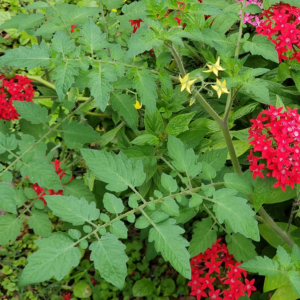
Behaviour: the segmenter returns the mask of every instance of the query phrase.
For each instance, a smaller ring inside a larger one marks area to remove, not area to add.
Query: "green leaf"
[[[75,41],[73,38],[71,41],[70,36],[69,36],[64,33],[60,31],[57,31],[51,41],[51,49],[55,51],[55,52],[62,53],[63,55],[71,53],[75,50]]]
[[[73,240],[66,234],[60,232],[52,234],[49,238],[45,238],[34,241],[39,248],[39,250],[28,257],[28,262],[19,278],[19,286],[23,287],[30,284],[34,284],[48,280],[53,276],[54,276],[56,280],[60,281],[68,274],[72,267],[76,267],[79,263],[81,257],[81,253],[79,249],[73,246]]]
[[[87,165],[92,171],[98,179],[108,184],[106,187],[107,190],[118,192],[126,190],[129,186],[136,187],[142,185],[145,180],[146,176],[143,170],[143,164],[141,160],[128,159],[122,152],[118,156],[112,152],[101,151],[85,149],[81,149],[81,152],[85,160]]]
[[[258,227],[258,223],[254,217],[255,213],[250,207],[247,203],[247,200],[240,197],[236,197],[236,191],[226,188],[215,191],[213,198],[215,203],[213,209],[219,222],[221,223],[225,222],[229,224],[234,233],[240,232],[243,235],[256,241],[260,241],[260,237]]]
[[[278,246],[276,254],[277,254],[277,260],[282,267],[287,268],[291,266],[292,264],[292,259],[291,257],[283,247],[279,246]]]
[[[66,185],[64,186],[63,195],[66,196],[74,196],[78,198],[83,198],[89,202],[90,204],[92,201],[96,201],[95,196],[84,183],[82,180],[78,179],[74,179]]]
[[[28,219],[28,223],[30,228],[33,229],[35,234],[40,236],[43,237],[48,237],[51,233],[51,222],[49,219],[48,215],[44,213],[37,210],[33,210],[32,212],[31,210],[31,215]]]
[[[143,278],[139,280],[134,283],[132,290],[134,298],[135,297],[144,297],[153,295],[153,294],[155,290],[155,286],[154,282],[152,282],[150,278]]]
[[[50,62],[50,51],[47,44],[43,40],[40,45],[32,44],[32,47],[18,47],[17,49],[7,50],[5,53],[5,55],[0,57],[0,65],[13,66],[17,68],[26,68],[29,70],[38,67],[45,67],[49,66]]]
[[[133,72],[134,75],[133,86],[137,91],[139,96],[140,96],[140,102],[145,105],[151,114],[155,113],[156,102],[157,96],[157,91],[156,93],[157,87],[155,81],[157,77],[156,76],[152,74],[150,70],[142,69],[144,70],[134,69]]]
[[[23,118],[31,122],[31,124],[34,124],[47,123],[48,115],[48,111],[45,107],[41,107],[41,106],[35,103],[24,101],[18,101],[16,100],[12,102],[17,111],[21,116]]]
[[[209,247],[210,249],[212,245],[217,239],[217,233],[213,228],[212,221],[210,218],[206,218],[201,221],[202,222],[198,222],[197,221],[196,226],[193,230],[193,234],[192,239],[190,243],[189,252],[191,256],[192,257],[196,256],[201,253],[204,253]]]
[[[111,213],[116,214],[122,213],[124,209],[124,206],[122,200],[114,195],[109,193],[105,193],[103,199],[103,203],[106,210]]]
[[[99,272],[102,278],[116,286],[118,289],[122,289],[125,282],[125,278],[127,274],[126,262],[129,260],[125,253],[126,246],[118,240],[117,236],[109,233],[106,233],[101,239],[92,243],[88,249],[92,251],[90,258],[93,262],[94,260],[95,267]]]
[[[158,38],[156,33],[151,29],[139,28],[135,34],[132,34],[128,42],[128,51],[125,57],[126,60],[146,51],[149,51],[155,47],[159,47],[163,44],[163,40],[161,40]]]
[[[258,104],[259,103],[255,102],[250,104],[249,104],[242,107],[233,113],[230,117],[230,121],[232,121],[240,119],[244,116],[249,114],[255,110]]]
[[[190,244],[180,235],[184,233],[184,229],[176,225],[174,219],[168,219],[155,225],[155,227],[151,228],[149,234],[149,242],[154,241],[156,251],[161,253],[164,259],[170,262],[173,267],[183,276],[187,278],[191,278],[191,272],[189,260],[190,256],[186,248]]]
[[[165,133],[171,134],[174,136],[176,136],[182,132],[183,132],[194,116],[195,114],[195,112],[191,112],[193,113],[183,114],[179,115],[171,119],[167,126],[165,130],[167,132]]]
[[[100,212],[96,209],[96,205],[95,201],[89,204],[84,198],[79,199],[73,196],[49,195],[44,197],[49,208],[52,210],[53,214],[59,217],[64,221],[71,223],[74,225],[83,225],[86,221],[98,220]]]
[[[228,149],[226,148],[221,148],[223,149],[209,150],[205,151],[200,157],[199,155],[199,161],[204,162],[205,162],[215,169],[217,172],[221,170],[224,166],[225,165],[228,153]]]
[[[107,40],[106,42],[106,37],[105,33],[102,33],[100,29],[94,22],[92,19],[88,19],[84,24],[80,32],[82,36],[81,40],[82,44],[86,46],[85,49],[90,53],[94,53],[95,50],[99,50],[107,47],[108,45]]]
[[[257,273],[260,275],[267,276],[274,276],[279,274],[283,272],[279,270],[278,271],[279,264],[275,261],[265,256],[263,257],[257,257],[246,262],[239,266],[242,268],[250,272]]]
[[[244,10],[245,13],[261,13],[261,9],[258,5],[254,4],[251,4],[247,6]]]
[[[126,239],[127,237],[127,232],[128,230],[123,221],[119,220],[114,220],[116,221],[113,221],[110,227],[110,231],[113,235],[114,234],[123,239]]]
[[[300,278],[298,273],[298,276],[290,276],[289,279],[291,285],[293,290],[298,296],[299,298],[300,296]]]
[[[281,112],[283,112],[287,111],[287,110],[282,100],[279,96],[280,95],[276,95],[276,102],[275,106],[276,108],[280,108],[280,107],[282,108]]]
[[[63,189],[59,177],[55,171],[53,164],[48,163],[46,159],[44,158],[38,158],[40,159],[35,159],[24,164],[21,169],[21,175],[24,177],[28,175],[29,179],[32,183],[36,183],[43,188],[52,189],[56,191]]]
[[[54,72],[52,77],[55,81],[55,86],[58,97],[61,102],[64,98],[69,89],[75,81],[75,75],[76,77],[79,73],[79,72],[77,68],[78,64],[78,62],[70,60],[63,63],[61,63],[57,64],[53,71]]]
[[[244,175],[240,175],[236,173],[226,173],[224,177],[225,185],[225,187],[236,190],[247,195],[252,194],[253,192],[253,188],[251,183]]]
[[[172,216],[179,216],[179,208],[175,200],[171,198],[166,198],[163,202],[161,206],[163,211],[169,215]]]
[[[4,246],[8,244],[9,240],[10,241],[14,242],[20,233],[21,228],[23,228],[22,220],[18,219],[16,215],[9,214],[5,214],[5,215],[0,216],[0,245]]]
[[[146,133],[154,135],[156,135],[160,132],[163,132],[164,130],[164,125],[163,120],[158,110],[156,109],[154,114],[150,113],[149,109],[146,108],[145,113],[145,118],[144,120]]]
[[[174,193],[177,189],[178,186],[176,180],[171,176],[164,173],[163,173],[161,177],[161,183],[165,189],[171,193]]]
[[[264,178],[259,178],[256,180],[253,198],[254,203],[254,207],[256,211],[264,204],[267,203],[276,203],[283,202],[292,198],[296,196],[296,191],[295,189],[291,189],[290,186],[287,187],[285,192],[284,193],[280,187],[273,188],[274,183],[275,185],[276,179],[272,177],[266,177]]]
[[[16,206],[15,196],[15,192],[13,188],[10,184],[5,184],[7,183],[0,182],[0,208],[6,212],[10,212],[15,214],[17,213]]]
[[[91,94],[94,98],[101,110],[101,111],[105,111],[107,105],[110,98],[110,94],[113,89],[112,82],[116,81],[117,79],[115,72],[112,66],[99,64],[98,66],[93,66],[93,70],[88,74],[89,82],[88,81],[88,86],[91,90]]]
[[[212,179],[216,177],[216,170],[209,164],[205,162],[202,162],[202,171],[199,175],[200,178],[204,180],[207,180],[212,181]]]
[[[0,29],[18,29],[17,33],[22,32],[20,31],[33,28],[36,26],[38,26],[44,22],[45,20],[44,14],[28,14],[20,13],[16,16],[13,16],[0,25]]]
[[[85,281],[79,281],[79,282],[75,284],[73,288],[74,296],[78,297],[79,298],[87,298],[91,296],[92,294],[92,290],[89,284]]]
[[[120,94],[112,93],[110,100],[113,110],[117,112],[119,116],[122,116],[130,128],[131,127],[132,129],[136,129],[138,125],[138,113],[134,106],[135,101],[134,100],[130,95],[124,94]]]
[[[76,149],[81,147],[85,144],[100,141],[101,138],[99,133],[95,131],[92,127],[79,123],[77,121],[73,121],[69,123],[64,122],[62,126],[63,132],[64,140],[68,148],[72,149]]]
[[[274,45],[271,41],[269,41],[267,36],[259,35],[255,35],[252,39],[252,41],[246,41],[243,46],[244,50],[247,52],[251,52],[252,55],[260,55],[264,57],[266,59],[268,59],[277,63],[278,63],[278,55]]]
[[[169,134],[168,139],[168,144],[167,144],[169,156],[173,159],[172,163],[175,168],[180,172],[184,172],[188,174],[190,175],[188,176],[194,177],[201,172],[201,163],[197,163],[197,157],[194,152],[193,149],[187,149],[183,142],[179,139]]]
[[[294,80],[295,85],[298,91],[300,90],[300,71],[291,71],[291,75],[293,80]]]
[[[202,204],[203,201],[203,197],[202,199],[198,194],[193,194],[191,198],[190,197],[189,206],[190,208],[200,206],[198,205]]]
[[[159,145],[160,141],[158,137],[154,135],[150,134],[143,134],[139,136],[132,141],[130,142],[133,144],[139,145],[142,146],[146,144],[148,144],[152,146]]]
[[[255,252],[255,247],[251,241],[242,235],[238,233],[236,234],[234,233],[230,236],[226,235],[226,240],[228,248],[229,253],[233,255],[234,257],[238,262],[247,261],[256,257],[257,255],[256,250]]]
[[[271,300],[297,300],[300,298],[294,292],[292,287],[290,283],[286,283],[278,288],[272,296]],[[265,1],[264,2],[265,4]]]
[[[292,260],[296,267],[299,268],[300,268],[300,250],[297,245],[294,245],[292,251]]]

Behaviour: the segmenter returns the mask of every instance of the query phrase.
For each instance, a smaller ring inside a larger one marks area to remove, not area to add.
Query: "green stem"
[[[193,51],[195,50],[187,44],[185,43],[184,45],[186,49],[188,49],[192,54],[194,56],[200,61],[205,64],[206,62],[204,58],[200,56],[197,52]]]
[[[242,7],[241,22],[240,20],[239,33],[238,38],[237,45],[235,53],[235,57],[238,57],[239,55],[240,47],[240,43],[242,36],[243,31],[244,19],[245,14],[244,10],[246,6],[246,0],[243,0]]]
[[[108,27],[106,21],[106,19],[104,13],[103,7],[102,0],[99,0],[99,5],[102,18],[105,32],[106,36],[106,40],[108,41],[108,36],[109,38],[108,31]],[[111,53],[110,48],[107,48],[109,56],[111,56]]]
[[[86,112],[82,112],[85,114],[95,116],[106,118],[108,118],[112,116],[112,114],[103,114],[91,112],[85,111]]]
[[[27,74],[29,75],[26,75],[28,79],[31,79],[35,81],[39,82],[48,87],[51,89],[56,90],[54,85],[51,83],[45,80],[39,76],[34,76]]]

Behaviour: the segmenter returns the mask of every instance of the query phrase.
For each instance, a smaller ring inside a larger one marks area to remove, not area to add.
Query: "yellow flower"
[[[139,101],[137,99],[136,102],[134,105],[134,107],[138,110],[142,108],[142,103],[139,103]]]
[[[197,79],[191,80],[189,80],[189,79],[189,73],[185,75],[183,79],[182,79],[180,75],[179,74],[179,79],[182,86],[181,87],[181,93],[185,88],[190,94],[191,92],[190,88],[191,86]]]
[[[217,80],[216,85],[212,85],[212,89],[213,87],[214,91],[215,89],[218,95],[218,98],[220,98],[223,93],[229,93],[228,89],[226,87],[226,81],[225,79],[222,83],[218,78]]]
[[[220,66],[220,58],[219,56],[215,64],[209,65],[209,64],[207,65],[209,69],[210,70],[204,71],[202,72],[213,72],[217,77],[218,75],[218,71],[221,71],[226,70]]]
[[[117,13],[117,9],[112,9],[111,11],[115,12],[116,13]]]

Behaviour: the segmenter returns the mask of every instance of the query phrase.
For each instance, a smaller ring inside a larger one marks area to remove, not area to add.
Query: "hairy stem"
[[[242,36],[243,30],[244,18],[245,14],[244,10],[246,6],[246,0],[243,0],[242,7],[242,11],[240,23],[239,29],[239,33],[238,38],[237,45],[235,53],[235,57],[238,57],[239,55],[240,47],[240,43]]]
[[[108,27],[106,21],[106,19],[104,13],[103,7],[102,0],[99,0],[99,5],[102,18],[105,32],[107,41],[108,41],[108,36],[109,38],[108,31]],[[111,56],[111,53],[110,48],[107,48],[109,56]]]

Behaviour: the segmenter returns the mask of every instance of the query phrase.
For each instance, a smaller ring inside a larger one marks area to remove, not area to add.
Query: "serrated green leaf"
[[[62,53],[63,55],[71,53],[75,50],[75,41],[74,39],[70,39],[70,37],[64,33],[60,31],[57,31],[51,41],[51,49],[59,53]]]
[[[242,118],[243,116],[247,115],[255,110],[258,104],[258,103],[255,102],[244,106],[233,113],[230,117],[230,121],[233,121]]]
[[[105,110],[107,105],[110,98],[110,94],[113,89],[112,82],[116,81],[117,79],[115,72],[112,66],[106,65],[99,65],[98,67],[94,66],[92,71],[88,74],[89,82],[88,81],[88,86],[91,90],[91,94],[95,99],[101,111]]]
[[[281,286],[275,291],[270,300],[297,300],[300,298],[295,293],[290,283],[288,282]],[[265,4],[265,1],[264,2]]]
[[[50,62],[50,51],[47,44],[43,40],[40,45],[32,44],[32,47],[20,47],[16,49],[8,50],[5,53],[5,55],[0,57],[0,65],[13,66],[17,68],[26,68],[29,70],[38,67],[45,67],[49,66]]]
[[[300,296],[300,278],[298,273],[298,276],[290,276],[289,279],[291,285],[293,290],[298,296],[299,298]]]
[[[7,183],[0,182],[0,208],[6,212],[10,212],[15,214],[17,213],[16,208],[15,196],[15,192],[13,188],[10,184],[5,184]]]
[[[14,106],[19,114],[21,115],[21,117],[31,122],[31,124],[34,124],[47,123],[48,115],[48,111],[45,107],[41,107],[41,106],[35,103],[24,101],[15,101],[17,100],[13,101]]]
[[[255,213],[250,207],[247,203],[247,200],[240,197],[235,196],[237,191],[226,188],[215,191],[213,197],[215,203],[213,209],[219,222],[221,223],[225,222],[229,224],[231,228],[235,233],[239,232],[246,237],[250,238],[256,241],[260,241],[260,237],[258,227],[258,223],[254,217]]]
[[[171,216],[179,216],[179,208],[175,200],[171,198],[166,198],[163,202],[161,206],[162,210],[166,213]]]
[[[66,185],[64,186],[63,195],[66,196],[74,196],[78,198],[83,198],[89,202],[90,204],[92,201],[96,201],[95,196],[83,182],[82,180],[78,179],[74,179]]]
[[[166,132],[166,133],[176,136],[182,132],[183,132],[194,116],[195,114],[193,111],[192,113],[184,114],[179,115],[171,119],[168,124],[165,130]]]
[[[146,144],[153,146],[158,145],[159,145],[160,141],[158,137],[154,135],[150,134],[143,134],[139,136],[132,141],[130,142],[133,144],[142,146]]]
[[[132,288],[133,296],[138,297],[143,297],[150,296],[154,293],[155,289],[155,285],[154,282],[152,282],[150,278],[143,278],[137,281],[136,281]]]
[[[145,118],[144,120],[146,133],[154,135],[156,135],[160,132],[163,132],[164,130],[164,125],[163,120],[158,110],[156,109],[154,114],[152,113],[150,113],[149,109],[146,108],[145,113]]]
[[[234,256],[235,260],[239,262],[246,261],[252,259],[257,256],[257,254],[255,250],[255,247],[250,240],[246,238],[242,235],[238,233],[237,234],[233,233],[230,237],[231,238],[226,238],[229,253]]]
[[[216,242],[217,238],[217,233],[212,227],[212,222],[210,218],[206,218],[199,222],[197,223],[195,228],[193,230],[193,234],[192,239],[190,243],[189,252],[191,256],[192,257],[193,257],[201,253],[204,253],[207,249],[211,247],[214,242]]]
[[[21,171],[21,175],[24,177],[28,175],[29,179],[32,183],[36,183],[43,188],[52,189],[56,191],[63,189],[59,177],[55,171],[53,164],[48,163],[46,159],[44,158],[38,158],[40,159],[35,159],[26,163],[20,170]]]
[[[252,194],[253,192],[253,188],[251,183],[245,176],[234,173],[226,173],[224,177],[225,185],[225,187],[233,189],[246,194],[247,195]]]
[[[79,73],[78,68],[77,70],[78,63],[75,61],[69,60],[71,61],[66,61],[65,63],[61,63],[57,64],[53,71],[53,75],[52,77],[55,81],[55,86],[58,97],[61,102],[64,98],[69,89],[75,81],[75,75],[76,77]]]
[[[296,267],[299,268],[300,268],[300,250],[298,246],[296,245],[294,245],[292,251],[292,260]]]
[[[145,105],[151,114],[154,114],[156,105],[157,94],[156,89],[157,91],[157,86],[155,82],[156,78],[156,76],[151,73],[151,71],[144,69],[143,70],[135,69],[133,72],[134,75],[133,86],[137,91],[139,96],[140,96],[140,102]]]
[[[223,167],[225,165],[228,153],[228,149],[226,148],[224,148],[222,149],[208,150],[204,152],[205,153],[200,156],[199,157],[199,161],[204,162],[205,162],[214,168],[217,172],[221,170]]]
[[[123,221],[119,220],[114,220],[116,221],[113,221],[110,227],[110,231],[111,233],[116,235],[120,238],[125,239],[127,238],[127,232],[128,230]]]
[[[48,215],[42,212],[35,210],[33,211],[31,211],[31,215],[28,219],[28,223],[30,228],[33,229],[35,234],[40,236],[43,237],[48,237],[51,233],[51,222],[49,219]]]
[[[146,175],[143,170],[143,165],[141,160],[137,160],[129,159],[122,153],[118,155],[111,152],[91,150],[87,149],[81,149],[81,152],[85,160],[87,165],[93,172],[98,179],[102,181],[107,183],[106,189],[118,192],[126,190],[130,186],[137,187],[141,185],[145,181]]]
[[[79,199],[73,196],[49,195],[44,197],[49,208],[52,210],[53,214],[59,217],[64,221],[71,223],[74,225],[82,225],[86,222],[98,219],[100,213],[98,209],[96,209],[96,205],[95,201],[89,204],[84,198]]]
[[[178,186],[176,180],[171,176],[164,173],[161,176],[161,183],[165,189],[171,193],[174,193],[176,191]]]
[[[142,216],[138,218],[135,223],[135,227],[139,229],[143,229],[148,227],[150,224],[148,220],[145,216]]]
[[[120,94],[112,93],[110,100],[113,110],[117,112],[119,116],[122,116],[126,122],[132,129],[136,129],[138,125],[138,113],[134,106],[135,101],[134,100],[130,95],[124,94]]]
[[[17,237],[20,233],[21,228],[23,228],[22,220],[18,219],[16,215],[9,214],[5,214],[5,215],[0,216],[0,245],[4,246],[8,244],[9,240],[10,241],[14,242]]]
[[[48,238],[39,239],[35,241],[36,244],[39,248],[39,250],[28,257],[28,262],[19,278],[19,286],[23,287],[30,284],[34,284],[48,280],[53,276],[59,281],[63,279],[68,274],[72,267],[76,267],[79,263],[81,257],[81,253],[79,249],[73,246],[73,240],[67,235],[61,232],[53,234]]]
[[[73,149],[79,148],[88,143],[96,142],[100,141],[101,138],[99,133],[95,131],[92,127],[79,123],[77,121],[73,121],[69,123],[64,122],[62,126],[63,132],[64,140],[68,148]]]
[[[84,24],[81,30],[80,31],[82,36],[81,40],[82,44],[86,46],[85,49],[90,53],[94,53],[95,50],[99,50],[107,47],[108,45],[107,40],[106,42],[106,37],[105,33],[102,33],[100,29],[94,22],[92,19],[88,19]]]
[[[292,259],[291,257],[283,247],[279,246],[278,246],[276,254],[277,254],[277,260],[281,266],[285,267],[286,268],[292,265]]]
[[[239,266],[242,268],[250,272],[257,273],[260,275],[269,276],[274,276],[284,272],[278,270],[279,264],[275,261],[265,256],[263,257],[257,257],[246,262]]]
[[[277,63],[278,63],[278,55],[274,45],[271,41],[269,41],[267,36],[259,35],[255,35],[252,39],[252,41],[246,41],[243,46],[243,47],[246,52],[250,51],[252,55],[260,55],[267,59],[271,60]]]
[[[203,200],[204,199],[199,196],[201,195],[195,194],[194,193],[190,199],[189,204],[190,209],[191,208],[196,207],[200,205],[201,203],[202,205]]]
[[[99,240],[92,243],[89,248],[92,252],[90,258],[93,262],[94,260],[95,267],[99,272],[102,278],[116,286],[117,288],[122,289],[125,282],[125,277],[127,276],[127,272],[126,263],[129,260],[124,251],[126,247],[123,243],[122,244],[114,234],[107,233]]]
[[[123,213],[124,207],[122,200],[114,195],[109,193],[105,193],[104,195],[103,202],[105,209],[109,212],[115,214]]]
[[[190,256],[186,248],[190,244],[180,235],[184,233],[184,229],[176,225],[174,219],[168,219],[155,225],[155,227],[151,228],[149,234],[149,242],[154,241],[156,251],[161,253],[164,259],[170,262],[173,267],[183,276],[187,278],[191,278],[191,272],[189,260]]]
[[[197,163],[197,157],[194,152],[193,149],[187,149],[183,142],[179,139],[169,134],[168,139],[168,144],[167,144],[169,156],[173,159],[172,163],[175,168],[180,172],[184,172],[188,174],[189,174],[190,177],[194,177],[201,172],[201,163]]]

